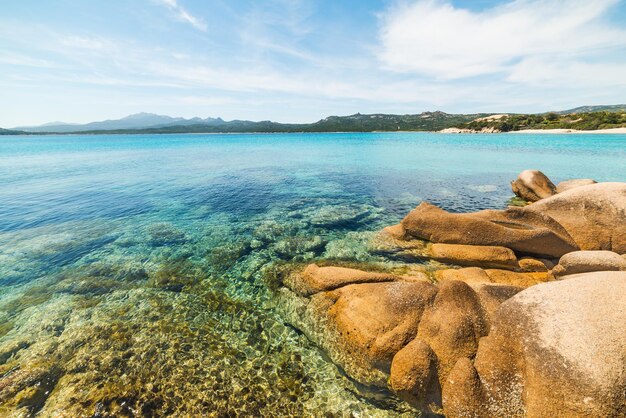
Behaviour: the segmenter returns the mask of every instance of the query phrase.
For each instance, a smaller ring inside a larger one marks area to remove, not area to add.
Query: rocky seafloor
[[[208,221],[202,208],[196,208],[182,221],[178,211],[169,219],[148,214],[130,224],[119,222],[74,221],[1,234],[0,276],[0,416],[15,417],[42,416],[337,416],[413,416],[414,410],[386,390],[365,388],[327,359],[325,353],[277,313],[272,292],[274,269],[288,262],[302,263],[321,259],[344,260],[391,265],[395,263],[367,252],[366,243],[373,232],[366,229],[383,227],[389,217],[374,205],[331,201],[300,202],[296,199],[253,217],[237,221],[237,214],[211,215]]]

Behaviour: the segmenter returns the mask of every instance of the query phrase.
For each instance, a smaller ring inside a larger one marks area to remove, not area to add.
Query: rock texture
[[[526,272],[543,271],[547,271],[555,265],[547,260],[541,260],[528,257],[524,257],[518,260],[518,265],[521,270]]]
[[[437,292],[436,286],[425,282],[385,282],[376,283],[351,284],[335,290],[316,293],[309,298],[301,298],[286,290],[282,289],[282,299],[291,323],[297,326],[326,351],[334,362],[342,366],[349,375],[362,383],[385,387],[393,356],[402,348],[415,338],[422,313],[434,298]]]
[[[399,280],[397,276],[385,273],[369,272],[353,269],[333,266],[319,267],[315,264],[311,264],[301,272],[295,272],[287,279],[291,288],[298,293],[304,296],[308,296],[321,291],[328,290],[333,290],[348,284],[375,282],[386,282]]]
[[[285,283],[289,288],[281,288],[282,305],[290,322],[298,327],[327,352],[333,361],[338,364],[353,378],[365,384],[391,388],[413,405],[426,411],[438,411],[441,407],[441,382],[460,358],[474,356],[480,338],[488,334],[491,316],[500,304],[523,288],[515,286],[498,284],[485,273],[486,280],[469,283],[455,279],[471,275],[474,270],[485,272],[479,268],[455,270],[460,273],[441,281],[438,286],[425,281],[408,281],[398,276],[390,276],[395,280],[376,283],[359,282],[349,283],[349,278],[356,280],[384,277],[377,273],[348,269],[310,265],[301,273],[291,274]],[[341,280],[324,280],[338,287],[333,290],[311,290],[310,275],[331,276],[335,271]],[[530,274],[490,269],[488,273],[497,278],[499,272],[526,277]]]
[[[561,182],[557,184],[556,189],[557,193],[561,193],[568,190],[578,187],[598,183],[592,179],[571,179],[573,180],[568,180]]]
[[[557,193],[557,188],[547,176],[540,171],[536,170],[526,170],[521,173],[518,176],[511,184],[512,189],[515,194],[522,199],[530,202],[534,202],[552,196]]]
[[[539,211],[529,211],[524,208],[512,207],[504,211],[488,210],[472,213],[453,214],[428,203],[423,202],[403,219],[401,224],[406,234],[410,236],[440,243],[507,247],[513,251],[550,257],[559,257],[564,254],[579,249],[564,228],[550,217],[546,216]]]
[[[498,269],[485,269],[473,267],[458,269],[445,269],[439,270],[434,273],[435,278],[440,282],[448,280],[456,280],[465,282],[472,286],[478,285],[491,284],[513,286],[521,288],[525,288],[533,285],[551,280],[552,276],[547,272],[515,272]]]
[[[482,307],[479,295],[468,285],[460,281],[450,280],[442,283],[432,305],[425,310],[419,325],[418,338],[430,346],[438,358],[438,373],[442,381],[459,358],[472,356],[476,353],[479,339],[487,334],[489,329],[489,320],[486,312]]]
[[[514,252],[509,248],[498,246],[487,246],[448,244],[435,243],[431,247],[429,253],[429,257],[438,261],[451,264],[499,268],[514,269],[519,267],[517,259]]]
[[[394,357],[391,367],[389,382],[390,388],[399,395],[399,397],[420,409],[427,411],[440,408],[441,400],[441,389],[437,373],[438,363],[437,357],[429,345],[419,339],[415,339],[401,349]]]
[[[576,251],[565,255],[559,260],[559,264],[551,272],[556,276],[563,276],[581,273],[600,271],[626,271],[626,260],[618,254],[610,251]]]
[[[626,304],[626,272],[597,272],[571,276],[568,280],[537,285],[519,293],[501,305],[496,312],[492,322],[490,334],[481,340],[473,365],[469,358],[458,360],[443,387],[443,401],[446,417],[583,417],[596,416],[617,417],[626,415]]]
[[[532,255],[539,258],[557,258],[569,252],[580,250],[610,250],[621,254],[626,253],[626,183],[599,183],[574,188],[524,207],[511,207],[503,211],[487,210],[474,213],[451,213],[425,202],[409,213],[392,231],[398,241],[416,239],[430,241],[435,243],[505,247],[513,251],[518,255]],[[472,258],[469,254],[465,262],[471,262]]]
[[[609,250],[621,254],[626,253],[626,183],[608,182],[578,187],[564,192],[550,198],[542,200],[524,208],[525,211],[532,212],[549,216],[561,225],[573,239],[579,248],[583,250]]]

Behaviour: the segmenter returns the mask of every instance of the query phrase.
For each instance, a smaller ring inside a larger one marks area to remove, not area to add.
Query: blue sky
[[[415,113],[437,109],[449,112],[538,112],[587,104],[626,103],[626,1],[614,0],[518,0],[514,1],[378,0],[267,0],[263,1],[213,0],[24,0],[3,2],[0,9],[0,126],[9,127],[55,121],[82,122],[120,117],[140,111],[188,117],[197,116],[297,122],[313,121],[332,114],[371,113]]]

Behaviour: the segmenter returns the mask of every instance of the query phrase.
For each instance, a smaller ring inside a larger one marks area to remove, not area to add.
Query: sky
[[[327,116],[360,113],[416,113],[439,110],[451,113],[502,112],[541,112],[585,105],[626,103],[626,0],[261,0],[0,0],[0,126],[6,128],[58,121],[79,123],[118,118],[140,111],[186,117],[214,117],[285,122],[312,122]]]

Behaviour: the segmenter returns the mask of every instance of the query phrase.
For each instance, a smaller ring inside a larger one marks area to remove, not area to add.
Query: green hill
[[[27,134],[26,132],[17,130],[12,130],[0,128],[0,135],[18,135]]]
[[[626,127],[626,111],[604,111],[580,113],[559,114],[554,112],[543,114],[530,114],[508,115],[496,120],[476,120],[457,126],[458,128],[476,131],[491,129],[502,132],[517,131],[529,129],[560,129],[593,130]]]

